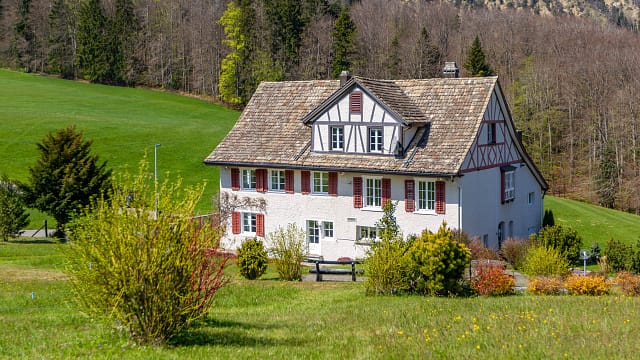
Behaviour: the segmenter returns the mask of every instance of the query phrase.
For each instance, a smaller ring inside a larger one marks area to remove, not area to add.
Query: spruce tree
[[[49,26],[50,30],[49,41],[50,44],[48,56],[48,71],[54,73],[60,74],[62,78],[70,79],[75,77],[74,49],[72,35],[72,23],[73,19],[71,11],[66,0],[54,0],[49,14]]]
[[[332,62],[332,74],[334,78],[337,78],[343,70],[349,70],[352,64],[352,59],[355,49],[355,38],[356,26],[350,17],[348,7],[344,7],[336,21],[332,37],[333,39],[332,51],[333,55]]]
[[[8,241],[9,238],[17,236],[21,230],[25,228],[29,223],[29,215],[26,211],[25,205],[17,185],[4,174],[0,179],[0,236],[4,241]]]
[[[494,72],[490,65],[486,61],[484,52],[481,45],[480,40],[478,36],[476,36],[469,51],[468,57],[466,62],[465,62],[464,66],[467,71],[467,75],[473,77],[478,77],[493,76]]]
[[[107,20],[99,0],[88,0],[81,5],[78,17],[77,51],[76,56],[77,64],[82,73],[84,78],[92,82],[103,83],[109,83],[112,79],[112,71],[110,58],[111,56],[108,39],[106,35],[107,25]]]
[[[135,77],[132,73],[136,66],[135,49],[135,39],[140,27],[138,19],[135,14],[133,0],[115,0],[115,13],[109,24],[109,36],[110,46],[112,50],[111,65],[113,69],[114,78],[114,82],[132,85],[135,83]]]
[[[76,131],[75,127],[71,126],[46,135],[42,142],[37,144],[40,153],[40,157],[35,166],[29,168],[30,176],[29,184],[25,186],[25,200],[32,207],[49,214],[57,221],[58,230],[63,231],[73,214],[89,204],[92,198],[101,194],[110,183],[111,170],[106,169],[106,162],[99,164],[97,155],[90,155],[91,140],[85,141],[82,132]]]
[[[32,64],[35,57],[36,47],[36,40],[34,32],[30,22],[30,12],[31,0],[19,0],[17,3],[17,16],[18,18],[14,26],[14,39],[11,46],[11,51],[13,55],[16,66],[27,72],[33,71]]]

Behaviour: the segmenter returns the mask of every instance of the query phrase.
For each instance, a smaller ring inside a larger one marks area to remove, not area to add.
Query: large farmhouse
[[[230,133],[205,160],[206,164],[220,166],[220,208],[229,215],[223,246],[234,249],[247,237],[263,238],[272,231],[292,223],[305,230],[310,252],[330,260],[340,257],[362,257],[378,235],[376,224],[381,219],[383,206],[388,200],[397,203],[396,218],[403,235],[420,234],[425,228],[434,231],[445,221],[449,226],[481,238],[488,247],[499,248],[503,240],[511,237],[524,238],[539,230],[543,211],[543,197],[548,186],[524,149],[501,90],[497,77],[469,78],[452,77],[412,80],[375,80],[343,74],[339,80],[317,81],[263,82],[258,88]]]

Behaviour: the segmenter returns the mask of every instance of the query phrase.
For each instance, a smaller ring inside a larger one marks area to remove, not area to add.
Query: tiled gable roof
[[[480,78],[451,78],[408,80],[375,80],[363,78],[355,79],[378,99],[408,122],[423,125],[406,149],[404,158],[366,154],[338,153],[314,153],[310,151],[311,128],[301,121],[340,89],[340,81],[263,82],[258,88],[230,133],[206,159],[205,163],[213,165],[241,165],[261,167],[282,166],[299,168],[338,169],[361,171],[448,175],[457,174],[476,135],[486,107],[497,82],[497,77]]]

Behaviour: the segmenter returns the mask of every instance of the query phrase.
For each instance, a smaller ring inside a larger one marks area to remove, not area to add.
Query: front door
[[[307,237],[309,252],[310,255],[316,255],[321,256],[320,236],[321,232],[320,222],[316,220],[307,220]]]
[[[497,235],[498,245],[498,249],[501,249],[501,244],[502,246],[503,239],[505,232],[505,224],[504,222],[500,222],[498,228]]]

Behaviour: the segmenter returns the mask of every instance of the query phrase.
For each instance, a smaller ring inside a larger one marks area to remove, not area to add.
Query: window
[[[529,192],[528,195],[528,205],[533,205],[535,197],[535,193],[533,192]]]
[[[327,221],[323,221],[322,224],[323,237],[326,238],[333,238],[334,236],[333,222]]]
[[[515,189],[514,178],[515,172],[513,171],[508,171],[504,172],[504,201],[510,201],[514,199],[515,195]]]
[[[360,226],[356,228],[358,232],[357,235],[357,239],[361,241],[368,242],[370,242],[375,241],[379,239],[378,234],[378,230],[376,227]]]
[[[496,142],[496,124],[494,123],[489,123],[487,127],[487,143],[491,144],[495,144]]]
[[[331,150],[343,150],[344,146],[344,128],[342,127],[330,127],[331,135]]]
[[[370,128],[369,131],[369,151],[372,152],[382,152],[383,150],[383,129],[381,128]]]
[[[270,178],[271,178],[270,190],[275,191],[284,191],[285,189],[285,171],[283,170],[271,170],[271,174]]]
[[[256,173],[255,169],[246,169],[242,170],[242,189],[247,190],[255,190],[256,188]]]
[[[418,187],[417,191],[418,195],[418,210],[429,211],[435,211],[436,195],[436,190],[435,181],[418,181]]]
[[[365,185],[365,207],[373,207],[380,208],[382,200],[382,179],[378,178],[366,178]]]
[[[320,235],[320,226],[318,221],[314,220],[308,220],[307,223],[307,237],[308,243],[314,244],[318,244],[319,243]]]
[[[257,231],[257,218],[255,213],[245,212],[242,213],[242,232],[244,233],[248,233],[255,234]]]
[[[329,190],[329,179],[328,172],[314,172],[313,175],[313,193],[316,194],[327,194]]]

